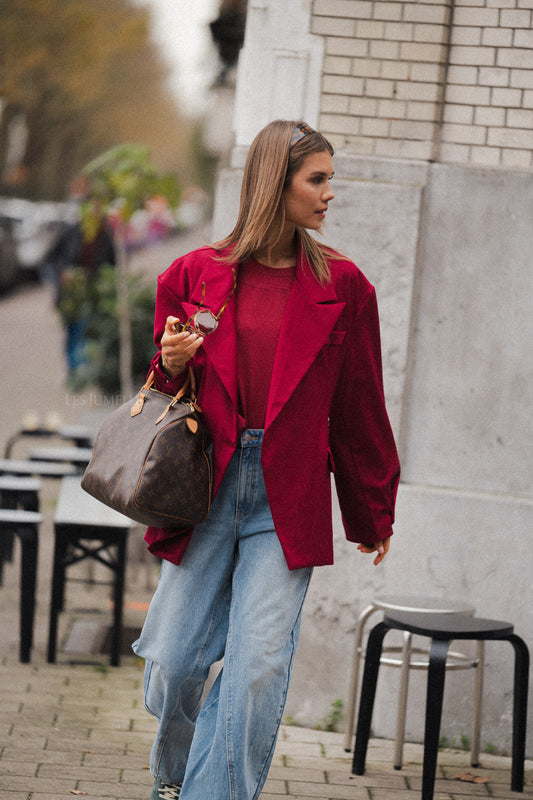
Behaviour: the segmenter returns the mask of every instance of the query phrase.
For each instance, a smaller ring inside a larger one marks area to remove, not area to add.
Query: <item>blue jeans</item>
[[[68,370],[72,372],[87,363],[87,356],[86,352],[87,342],[86,338],[87,320],[70,321],[66,325],[66,354]]]
[[[207,520],[197,526],[180,567],[163,560],[159,582],[140,637],[133,645],[135,652],[146,659],[144,688],[146,709],[160,720],[149,765],[154,776],[170,783],[184,782],[180,799],[257,800],[271,764],[285,703],[300,626],[302,608],[312,572],[311,568],[289,571],[277,536],[267,500],[260,460],[262,430],[245,431],[230,463]],[[202,706],[202,690],[212,664],[223,658],[225,663]]]

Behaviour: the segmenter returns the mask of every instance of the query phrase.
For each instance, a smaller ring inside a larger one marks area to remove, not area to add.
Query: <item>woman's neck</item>
[[[285,226],[280,238],[274,247],[269,251],[260,251],[257,255],[258,260],[270,267],[275,268],[287,268],[295,265],[297,258],[297,247],[296,230],[294,225]]]

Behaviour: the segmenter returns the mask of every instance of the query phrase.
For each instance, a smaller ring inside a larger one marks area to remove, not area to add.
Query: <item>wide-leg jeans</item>
[[[285,704],[300,626],[302,608],[313,569],[309,568],[289,571],[274,526],[268,503],[260,461],[262,430],[248,430],[242,435],[206,521],[197,526],[180,566],[163,561],[158,588],[154,594],[140,638],[133,645],[135,652],[146,660],[144,687],[146,709],[160,721],[149,761],[152,774],[169,783],[184,783],[179,800],[256,800],[260,795],[271,762]],[[223,667],[202,706],[202,694],[210,666],[223,658]]]

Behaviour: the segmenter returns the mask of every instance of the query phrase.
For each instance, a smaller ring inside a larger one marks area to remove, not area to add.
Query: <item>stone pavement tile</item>
[[[153,778],[149,770],[148,766],[121,770],[121,783],[132,785],[132,784],[145,786],[151,788],[153,782]]]
[[[37,774],[39,778],[63,778],[76,781],[81,780],[87,777],[94,779],[96,773],[98,781],[117,784],[121,781],[121,772],[119,769],[110,767],[104,768],[99,765],[96,771],[84,765],[73,767],[68,765],[46,764],[39,766]]]
[[[364,797],[368,800],[368,793],[366,787],[360,786],[345,786],[338,784],[333,785],[294,781],[288,781],[288,792],[290,796],[295,795],[300,795],[311,800],[311,798],[333,798],[336,800],[353,800],[354,797]]]
[[[283,725],[280,731],[279,740],[297,742],[314,742],[321,741],[324,745],[331,744],[338,745],[342,740],[342,735],[336,732],[302,727],[295,725]]]
[[[276,746],[276,752],[273,763],[280,763],[285,766],[304,769],[317,768],[318,758],[324,763],[325,760],[323,756],[308,755],[300,756],[296,753],[286,754],[277,749],[281,746],[278,742]],[[351,766],[345,761],[343,762],[338,760],[334,761],[329,759],[327,761],[328,766],[341,769],[345,764],[348,771]]]
[[[260,800],[280,800],[280,796],[287,796],[287,793],[285,791],[283,794],[268,792],[263,792],[260,796]],[[292,795],[291,800],[306,800],[306,798],[299,798]]]
[[[122,772],[134,769],[139,770],[148,769],[149,759],[149,751],[145,749],[144,753],[138,755],[134,754],[128,749],[128,752],[120,755],[116,755],[96,754],[88,750],[83,757],[83,765],[90,768],[115,767]]]
[[[270,774],[266,781],[263,790],[263,792],[260,796],[260,800],[264,800],[265,795],[285,796],[288,794],[287,787],[287,782],[283,780],[279,779],[271,779]]]
[[[303,742],[280,740],[278,739],[276,746],[277,753],[281,755],[291,756],[306,757],[313,759],[323,758],[323,751],[319,742]]]
[[[39,791],[31,793],[31,800],[75,800],[75,796],[69,791],[68,793],[59,793],[56,791],[47,792]],[[10,793],[5,800],[12,800],[12,796]],[[28,794],[26,793],[24,800],[27,800]]]
[[[457,780],[445,780],[437,778],[435,782],[435,792],[465,794],[468,786],[468,795],[471,797],[487,797],[491,794],[488,789],[488,784],[479,784],[462,782]],[[421,792],[422,780],[411,782],[411,788]]]
[[[136,717],[132,719],[132,731],[144,734],[148,734],[155,736],[157,728],[157,723],[154,717],[151,716],[148,712],[143,709],[143,716],[138,718]]]
[[[0,766],[0,776],[5,779],[9,776],[28,777],[33,777],[38,773],[39,767],[39,763],[29,760],[28,761],[8,760],[2,759]]]
[[[391,795],[391,791],[386,789],[372,789],[371,796],[371,800],[419,800],[420,796],[420,792],[415,792],[411,790],[400,790]],[[452,800],[449,794],[443,795],[435,792],[434,796],[434,800]]]
[[[37,751],[29,749],[23,741],[21,745],[2,747],[0,742],[0,758],[1,770],[4,770],[4,764],[11,761],[22,764],[29,760],[37,766],[42,763],[80,765],[83,761],[83,754],[79,752],[66,753],[63,751],[50,751],[41,749]]]
[[[38,791],[43,792],[50,792],[69,794],[71,790],[76,788],[75,782],[70,779],[61,778],[63,779],[54,778],[50,779],[40,778],[36,776],[21,776],[15,775],[5,776],[0,773],[0,797],[2,797],[2,792],[6,791],[6,798],[11,799],[7,791],[26,791],[26,797],[30,794]]]
[[[280,766],[273,764],[270,769],[269,774],[269,779],[304,781],[319,783],[327,783],[326,774],[324,768],[311,768],[307,769],[287,766]]]
[[[361,776],[351,775],[351,763],[347,763],[344,770],[326,768],[326,772],[328,783],[355,786],[369,786],[379,788],[390,789],[398,791],[410,788],[404,776],[393,773],[387,774],[374,772]]]
[[[150,792],[148,785],[134,786],[128,784],[106,783],[93,780],[82,780],[77,783],[76,789],[84,793],[91,798],[113,798],[117,800],[147,800]],[[150,781],[150,786],[154,782]]]

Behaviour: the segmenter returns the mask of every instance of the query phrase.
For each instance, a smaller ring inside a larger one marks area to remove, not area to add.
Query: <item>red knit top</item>
[[[270,382],[281,325],[288,297],[296,272],[296,266],[287,268],[272,268],[250,259],[239,267],[237,294],[238,378],[240,413],[246,421],[247,427],[253,429],[260,429],[264,428]]]

